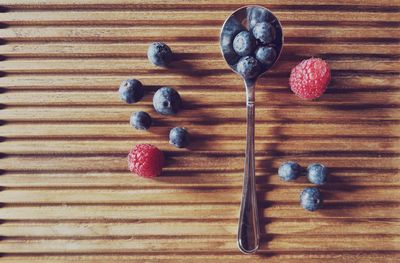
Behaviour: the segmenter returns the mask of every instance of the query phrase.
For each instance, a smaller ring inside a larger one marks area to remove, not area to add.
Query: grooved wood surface
[[[125,0],[1,0],[0,5],[0,72],[0,139],[0,224],[0,262],[344,262],[400,262],[400,62],[400,2],[391,0],[309,0],[305,1],[285,0],[256,1],[230,0],[197,1]],[[243,256],[236,248],[236,232],[241,190],[245,140],[245,96],[242,82],[223,61],[218,44],[220,26],[232,11],[246,4],[261,4],[271,9],[282,21],[285,35],[285,46],[279,63],[258,82],[256,96],[256,169],[262,239],[259,254]],[[302,210],[298,203],[298,194],[308,183],[304,177],[293,183],[284,183],[277,178],[277,167],[285,160],[296,161],[305,166],[313,162],[321,162],[330,168],[329,184],[321,188],[326,200],[323,209],[313,213]],[[287,85],[290,69],[302,59],[317,55],[327,60],[332,67],[332,81],[326,94],[318,101],[302,101],[291,93]],[[152,143],[165,151],[168,163],[161,177],[151,180],[135,177],[127,172],[126,154],[135,143]],[[155,113],[151,103],[153,92],[165,84],[177,88],[184,101],[184,108],[177,116],[164,117]],[[165,41],[174,50],[179,61],[173,69],[154,68],[146,59],[147,45],[154,41]],[[129,77],[139,78],[148,91],[140,103],[128,106],[119,100],[117,89],[120,82]],[[173,126],[186,126],[193,136],[190,149],[176,149],[168,144],[168,131]],[[145,109],[155,120],[155,125],[147,132],[134,131],[129,125],[130,113]]]

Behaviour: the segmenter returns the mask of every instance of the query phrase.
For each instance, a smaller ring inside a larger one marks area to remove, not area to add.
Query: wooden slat
[[[0,163],[3,169],[17,171],[39,171],[43,170],[50,171],[80,171],[122,171],[126,169],[127,162],[125,153],[117,155],[110,155],[105,158],[99,155],[92,157],[59,157],[47,158],[44,156],[37,163],[37,157],[33,156],[10,157],[1,159]],[[169,158],[169,166],[165,170],[180,171],[241,171],[243,159],[238,153],[239,157],[230,157],[229,154],[196,154],[188,155],[183,152]],[[393,157],[389,156],[381,157],[378,155],[373,157],[356,155],[350,159],[346,156],[327,156],[309,157],[300,155],[296,157],[297,161],[306,163],[317,162],[323,163],[332,168],[353,169],[357,168],[361,170],[366,169],[375,169],[378,163],[380,168],[385,169],[397,170],[397,166],[399,159],[397,156]],[[260,169],[270,169],[271,163],[277,168],[280,164],[271,156],[262,155],[256,158],[256,167]],[[268,162],[268,167],[262,166]],[[225,166],[220,165],[225,162]]]
[[[160,134],[168,134],[170,127],[158,126],[160,127],[151,127],[153,133],[137,132],[128,123],[123,124],[129,120],[129,113],[126,118],[119,120],[123,123],[100,124],[60,123],[62,124],[52,123],[46,124],[36,123],[8,124],[0,130],[0,136],[13,139],[54,138],[62,139],[69,138],[75,138],[98,139],[110,138],[116,140],[130,141],[135,144],[135,140],[143,140],[147,141],[160,139]],[[319,137],[322,140],[333,136],[348,138],[369,138],[373,142],[375,136],[387,140],[388,144],[381,145],[382,148],[387,147],[398,147],[397,140],[392,137],[397,138],[399,127],[397,123],[387,125],[388,129],[378,129],[382,125],[378,123],[374,124],[318,124],[313,123],[309,124],[283,124],[279,122],[277,124],[261,123],[256,126],[256,136],[264,141],[268,141],[277,140],[282,138],[296,140],[296,136],[310,139]],[[221,138],[240,139],[242,143],[245,136],[245,125],[240,123],[243,119],[239,119],[239,124],[212,124],[214,125],[191,124],[188,122],[174,122],[185,127],[194,135],[194,140],[203,140],[205,139],[215,141]],[[221,130],[227,130],[222,136],[219,132]],[[351,132],[351,128],[357,130],[357,133]],[[206,146],[210,147],[207,142],[203,142]],[[260,114],[259,123],[263,119]],[[218,136],[215,139],[211,136]],[[29,116],[25,120],[29,121]],[[99,133],[100,129],[104,133]],[[126,145],[126,149],[131,145]],[[68,122],[68,118],[64,121]],[[207,130],[207,134],[203,133]]]
[[[170,71],[167,69],[157,69],[149,63],[147,59],[117,59],[103,60],[105,59],[95,60],[41,60],[6,60],[0,64],[0,70],[8,72],[11,74],[15,73],[22,74],[20,73],[38,74],[49,73],[56,74],[80,73],[78,72],[97,74],[102,73],[106,74],[113,73],[131,73],[129,72],[142,73],[152,71],[156,74],[157,72],[164,73]],[[186,72],[196,71],[200,74],[205,75],[217,75],[221,73],[231,73],[223,59],[216,59],[211,61],[205,60],[189,60],[175,63],[175,72],[185,73]],[[331,66],[332,70],[338,70],[371,71],[371,61],[367,60],[344,60],[342,61],[329,61]],[[400,61],[377,60],[372,63],[374,72],[395,72],[400,66]],[[285,61],[273,68],[272,72],[286,72],[296,65],[296,62],[289,61]]]
[[[237,91],[244,91],[242,80],[237,76],[232,76],[231,72],[221,76],[207,76],[207,78],[200,78],[192,76],[184,76],[181,74],[172,74],[171,72],[163,74],[159,74],[160,78],[154,78],[154,74],[139,74],[132,72],[128,74],[117,74],[113,76],[75,74],[70,76],[51,76],[33,74],[31,75],[11,75],[0,78],[0,87],[4,87],[10,89],[30,89],[34,90],[43,88],[55,90],[64,89],[81,89],[85,90],[100,89],[104,89],[116,91],[120,83],[125,79],[134,77],[139,79],[149,89],[166,85],[178,88],[188,86],[196,89],[212,91],[225,89],[234,87]],[[346,73],[346,76],[335,76],[330,85],[331,88],[362,89],[373,90],[399,89],[400,85],[400,79],[395,75],[371,75],[371,73],[359,75],[355,73]],[[257,90],[262,89],[287,89],[288,81],[287,77],[276,78],[266,74],[265,77],[260,78],[257,83]]]
[[[30,253],[34,252],[43,253],[51,251],[51,253],[77,253],[81,252],[100,253],[155,252],[163,252],[167,251],[172,247],[178,252],[206,252],[217,249],[222,252],[235,252],[237,249],[236,242],[230,238],[216,238],[207,239],[203,238],[173,238],[159,239],[137,239],[131,238],[119,240],[110,240],[106,239],[96,240],[13,240],[3,240],[0,244],[0,249],[7,253]],[[316,237],[304,238],[285,236],[277,236],[267,243],[264,243],[260,248],[261,251],[295,251],[300,244],[306,249],[313,251],[359,251],[365,249],[365,247],[378,251],[392,251],[400,245],[398,240],[394,237],[367,236],[361,237]],[[327,242],[323,247],[319,246],[322,242]],[[369,247],[370,243],[375,245]]]
[[[125,263],[136,261],[173,262],[182,263],[187,262],[189,256],[191,262],[202,262],[206,261],[212,263],[218,263],[222,261],[238,263],[248,260],[248,255],[211,255],[206,253],[170,255],[133,255],[126,253],[127,254],[111,255],[74,255],[62,256],[58,255],[15,256],[9,256],[1,261],[11,263],[26,261],[42,263],[64,262],[90,262],[107,263],[115,261]],[[252,255],[252,262],[258,263],[263,262],[268,258],[268,262],[283,262],[296,263],[300,260],[306,259],[309,262],[321,262],[322,259],[325,262],[338,262],[338,260],[345,262],[359,261],[368,262],[378,262],[384,258],[385,262],[397,262],[400,258],[400,254],[393,252],[388,252],[371,251],[365,252],[350,253],[342,252],[339,256],[335,253],[308,252],[307,255],[301,252],[285,253],[264,253],[260,255]]]
[[[14,8],[21,7],[40,7],[63,6],[68,6],[81,7],[86,5],[95,6],[108,5],[124,7],[126,5],[131,5],[140,7],[143,6],[162,6],[167,9],[171,9],[175,7],[181,7],[183,6],[181,1],[175,0],[170,1],[166,4],[161,0],[152,0],[144,2],[140,0],[119,0],[115,1],[105,0],[88,0],[83,3],[78,0],[64,1],[66,0],[40,0],[33,3],[29,0],[15,0],[15,1],[3,3],[3,5]],[[276,5],[284,5],[282,6],[291,5],[309,6],[320,5],[344,5],[365,6],[374,6],[378,5],[385,6],[399,6],[398,3],[388,0],[377,1],[375,0],[360,1],[344,0],[338,0],[333,2],[330,0],[308,0],[301,3],[295,0],[270,0],[265,4]],[[234,0],[218,0],[211,2],[203,0],[195,2],[189,1],[184,3],[184,6],[191,8],[223,6],[226,8],[232,9],[238,6],[256,4],[260,4],[259,1],[253,0],[242,0],[238,1]]]
[[[240,188],[242,181],[242,171],[224,172],[187,172],[171,171],[161,178],[155,181],[141,180],[133,175],[122,172],[95,173],[89,172],[82,174],[68,173],[55,171],[51,172],[36,172],[32,174],[28,172],[17,172],[2,174],[1,181],[1,186],[12,189],[16,188],[21,189],[28,189],[32,188],[41,189],[81,188],[116,189],[121,188],[130,189],[153,188],[196,188],[201,189],[214,187],[219,188]],[[329,189],[340,188],[344,180],[348,188],[359,186],[396,186],[400,181],[400,176],[394,172],[381,172],[379,177],[373,175],[377,172],[366,170],[345,171],[335,170],[331,170],[331,175],[329,179]],[[286,186],[288,185],[277,177],[277,167],[270,166],[269,169],[257,171],[257,182],[260,188],[267,188],[273,185]],[[307,179],[303,177],[296,180],[296,185],[303,187],[308,185]],[[184,175],[196,175],[191,177]]]
[[[0,234],[11,238],[17,238],[36,239],[53,238],[100,238],[104,236],[111,238],[117,238],[149,236],[213,236],[235,236],[237,229],[236,222],[195,222],[181,222],[166,222],[162,224],[155,222],[119,223],[87,223],[82,225],[78,225],[73,223],[13,223],[5,222],[0,227]],[[391,232],[396,232],[400,231],[400,222],[392,221],[385,222],[370,220],[344,220],[319,219],[321,220],[305,221],[297,220],[293,221],[277,220],[266,224],[262,224],[262,233],[281,235],[303,235],[307,236],[309,232],[317,232],[321,235],[328,235],[332,233],[347,235],[384,235]]]
[[[144,58],[149,44],[140,43],[133,45],[129,44],[111,43],[46,43],[39,45],[25,42],[23,43],[11,43],[0,46],[0,51],[2,55],[10,58],[29,57],[124,57],[140,57]],[[382,43],[366,44],[350,44],[344,43],[332,44],[326,43],[316,44],[304,43],[300,44],[290,43],[284,46],[282,57],[289,56],[310,56],[317,55],[327,57],[334,55],[350,56],[356,54],[381,55],[400,55],[399,44]],[[220,48],[214,42],[206,43],[192,43],[171,42],[167,43],[172,47],[175,53],[185,57],[196,56],[197,58],[206,57],[220,58]]]
[[[64,138],[61,138],[62,134],[58,135],[54,134],[28,134],[14,135],[15,140],[7,138],[1,145],[3,151],[11,155],[36,154],[72,155],[75,154],[118,154],[126,153],[130,145],[134,143],[133,138],[142,142],[153,144],[157,143],[161,148],[175,150],[167,141],[162,142],[158,142],[157,138],[142,138],[135,135],[134,132],[126,132],[126,137],[116,130],[114,140],[104,140],[97,138],[92,138],[96,135],[94,130],[92,134],[88,133],[75,135],[64,133]],[[375,132],[383,138],[373,138],[374,133],[357,133],[361,138],[356,138],[350,134],[346,137],[329,139],[329,142],[322,138],[299,138],[289,137],[290,134],[302,129],[313,130],[317,135],[321,133],[311,125],[307,126],[303,125],[299,125],[291,132],[287,132],[286,139],[283,143],[279,138],[257,136],[256,153],[269,153],[274,155],[317,154],[342,154],[354,152],[365,154],[396,153],[400,148],[396,138],[390,138],[390,133],[386,139],[382,133]],[[192,133],[192,144],[191,148],[200,151],[214,150],[219,151],[244,151],[245,145],[245,138],[243,133],[243,139],[235,138],[208,138],[210,143],[203,143],[200,138],[196,140]],[[328,128],[322,131],[326,132],[331,130],[329,128],[334,129],[340,125],[332,126],[328,124]],[[357,125],[346,126],[342,125],[344,131]],[[366,126],[358,125],[360,130],[367,131]],[[371,138],[367,142],[365,139],[367,136]],[[262,128],[265,133],[269,128]],[[70,140],[75,137],[81,137],[78,139]],[[243,128],[237,131],[242,133]],[[85,129],[81,125],[80,129]],[[272,126],[271,130],[276,129]],[[57,140],[53,137],[59,137]]]
[[[240,189],[232,190],[228,192],[224,189],[214,189],[211,191],[207,189],[135,189],[131,190],[119,189],[108,190],[98,189],[45,190],[21,190],[5,189],[0,194],[0,198],[5,202],[12,204],[58,204],[62,203],[69,204],[81,203],[86,204],[119,204],[123,203],[134,204],[174,204],[178,203],[183,204],[210,203],[233,203],[238,204],[240,200]],[[389,187],[385,186],[372,189],[365,187],[359,187],[345,193],[329,189],[325,191],[327,203],[334,201],[337,202],[372,202],[396,202],[400,196],[399,191],[399,187]],[[279,202],[292,202],[297,200],[302,188],[300,187],[283,187],[274,187],[274,191],[262,190],[258,192],[258,197],[260,201]],[[56,165],[57,161],[53,163]]]
[[[18,27],[13,27],[2,29],[1,35],[4,40],[9,41],[58,41],[106,41],[137,41],[141,42],[146,41],[157,41],[161,32],[170,32],[163,37],[164,41],[197,41],[201,39],[218,41],[220,28],[211,26],[193,27],[188,35],[185,26],[177,26],[156,30],[156,27],[131,27],[127,28],[123,27],[97,27],[91,28],[86,26],[78,27]],[[284,31],[285,37],[289,38],[310,38],[308,39],[316,38],[353,39],[359,40],[378,39],[390,39],[394,40],[399,39],[400,35],[399,31],[395,28],[367,27],[358,27],[344,26],[339,30],[335,27],[322,27],[286,26]]]
[[[84,24],[94,25],[99,24],[106,24],[111,25],[115,24],[138,25],[149,25],[153,24],[162,25],[168,24],[175,25],[188,24],[199,25],[216,24],[220,25],[232,11],[208,11],[204,12],[192,11],[175,11],[173,16],[169,16],[169,11],[128,11],[90,11],[76,12],[60,11],[56,11],[49,13],[45,16],[39,11],[4,13],[0,14],[0,20],[9,25],[71,25],[75,24],[79,25]],[[331,21],[338,22],[342,21],[363,22],[398,22],[400,18],[399,13],[387,12],[362,12],[361,16],[359,12],[327,11],[299,11],[296,16],[292,16],[292,12],[286,11],[278,11],[273,13],[284,23],[290,21],[310,21],[314,22],[323,21]]]
[[[371,121],[376,120],[395,121],[399,119],[400,113],[395,107],[391,108],[383,108],[367,105],[359,108],[355,107],[351,111],[339,110],[334,111],[329,108],[313,106],[309,106],[307,110],[306,105],[300,111],[299,108],[286,108],[284,112],[278,107],[263,107],[259,106],[256,112],[259,121],[294,121],[300,119],[308,120],[333,121]],[[99,121],[127,121],[133,110],[132,108],[126,107],[92,107],[88,108],[84,107],[78,107],[68,108],[68,115],[64,114],[66,109],[62,107],[52,108],[42,108],[30,107],[22,108],[10,107],[2,110],[2,116],[4,121],[24,121],[28,122],[39,121],[59,121],[84,121],[88,122]],[[229,107],[225,108],[210,107],[201,109],[189,109],[181,111],[178,116],[177,120],[195,123],[214,120],[215,121],[223,122],[223,120],[238,121],[242,121],[245,117],[245,112],[242,107],[231,108]],[[141,106],[134,109],[148,111],[154,114],[152,106]],[[217,129],[217,125],[209,128],[212,129]]]
[[[74,91],[44,91],[26,92],[10,91],[0,96],[0,102],[9,106],[23,106],[27,105],[38,106],[79,106],[83,105],[88,106],[102,105],[117,106],[122,106],[120,100],[116,99],[116,91],[98,91],[94,92]],[[359,105],[362,100],[363,104],[382,105],[400,105],[400,91],[386,92],[382,95],[378,96],[371,96],[370,92],[337,93],[327,94],[322,101],[305,101],[293,96],[288,96],[287,100],[283,101],[279,99],[283,94],[280,92],[276,92],[265,89],[260,90],[256,93],[258,106],[268,105],[272,106],[279,105],[291,105],[295,106],[308,105],[323,105],[327,106],[338,105]],[[203,91],[187,90],[182,88],[180,94],[185,100],[185,103],[189,105],[195,105],[205,101],[211,104],[217,104],[223,106],[234,106],[232,105],[243,106],[243,93],[235,91],[216,91],[212,93],[204,93]],[[153,103],[147,98],[140,105],[150,105]],[[221,97],[229,97],[229,100],[221,101]],[[290,91],[288,87],[285,91],[288,95]],[[131,106],[133,109],[136,105]]]
[[[200,221],[220,221],[237,222],[239,212],[237,203],[227,204],[205,204],[179,205],[173,204],[151,205],[104,204],[100,205],[74,205],[66,204],[47,206],[45,204],[9,207],[4,207],[0,210],[0,214],[4,220],[9,221],[22,222],[51,222],[55,223],[68,222],[80,224],[91,222],[125,222],[136,223],[144,221],[155,221],[161,224],[165,221],[190,221],[193,223]],[[372,219],[384,221],[398,221],[398,215],[400,211],[398,202],[355,202],[351,203],[345,201],[328,204],[320,212],[311,213],[303,210],[296,201],[291,204],[277,203],[267,205],[267,209],[260,206],[261,219],[265,218],[265,221],[284,219],[290,219],[302,221],[312,220],[316,221],[329,219],[333,220],[340,219]],[[316,234],[314,231],[309,234]]]

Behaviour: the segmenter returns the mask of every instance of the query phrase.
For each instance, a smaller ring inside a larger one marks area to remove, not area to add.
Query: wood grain
[[[391,0],[311,0],[303,1],[287,0],[251,1],[224,0],[202,1],[79,0],[0,0],[0,175],[0,262],[234,262],[400,262],[400,114],[400,2]],[[233,10],[247,4],[262,4],[274,11],[284,25],[285,45],[280,62],[257,83],[256,174],[262,238],[260,253],[250,256],[240,255],[235,240],[242,181],[245,128],[244,94],[242,81],[228,69],[220,54],[218,39],[221,23]],[[298,204],[298,195],[303,188],[310,185],[304,177],[293,183],[282,182],[276,174],[280,163],[289,160],[298,161],[303,167],[313,162],[321,162],[330,168],[330,182],[321,188],[325,198],[324,208],[314,213],[304,211]],[[290,70],[299,60],[316,55],[327,60],[332,69],[332,80],[326,94],[319,101],[303,101],[291,94],[287,84]],[[153,143],[166,153],[167,165],[162,176],[153,180],[134,177],[126,170],[126,154],[135,143]],[[152,107],[152,95],[160,86],[172,86],[179,91],[184,101],[183,110],[173,117],[158,116]],[[147,62],[146,51],[151,41],[166,41],[179,59],[170,69],[155,68]],[[145,84],[146,94],[140,103],[129,105],[123,103],[116,92],[120,82],[129,77],[139,78]],[[189,149],[174,149],[168,142],[168,132],[172,126],[185,126],[193,137]],[[155,125],[147,132],[134,131],[128,124],[131,112],[145,110],[152,115]]]

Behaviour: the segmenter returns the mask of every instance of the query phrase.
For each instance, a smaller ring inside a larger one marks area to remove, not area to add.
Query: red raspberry
[[[325,91],[330,80],[331,76],[329,67],[327,63],[323,60],[319,58],[309,58],[311,59],[304,60],[292,69],[289,81],[290,86],[292,91],[298,96],[304,99],[314,99],[320,97]]]
[[[137,174],[138,176],[145,177],[154,177],[160,174],[164,165],[164,157],[163,152],[156,147],[150,144],[139,144],[132,148],[128,156],[128,166],[130,171]]]

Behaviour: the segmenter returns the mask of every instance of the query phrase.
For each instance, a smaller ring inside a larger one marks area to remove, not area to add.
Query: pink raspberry
[[[320,97],[325,91],[327,87],[331,77],[330,69],[327,63],[323,60],[319,58],[309,58],[311,59],[304,60],[292,69],[289,81],[290,86],[292,91],[298,96],[304,99],[314,99]]]
[[[128,156],[128,166],[130,171],[137,174],[138,176],[145,177],[154,177],[160,175],[164,164],[164,157],[163,152],[156,147],[150,144],[139,144],[132,148]]]

